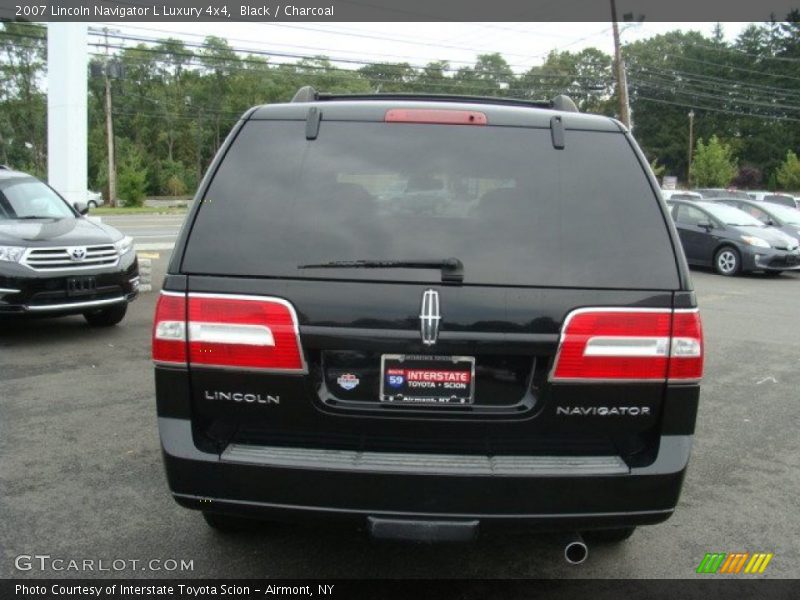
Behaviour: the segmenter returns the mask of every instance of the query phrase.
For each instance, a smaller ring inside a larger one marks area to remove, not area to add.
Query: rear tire
[[[121,303],[116,305],[94,311],[84,313],[84,317],[91,327],[108,327],[113,326],[122,321],[126,314],[127,310],[127,303]]]
[[[730,246],[724,246],[717,251],[714,258],[714,268],[717,273],[724,276],[736,276],[741,270],[741,257],[738,251],[734,248]]]
[[[628,527],[609,529],[592,530],[585,532],[584,536],[587,541],[598,543],[620,543],[630,538],[637,528],[633,525],[632,527]]]

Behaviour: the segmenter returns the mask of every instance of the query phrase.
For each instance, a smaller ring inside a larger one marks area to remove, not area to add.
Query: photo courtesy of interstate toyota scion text
[[[202,182],[174,249],[156,310],[152,338],[159,429],[169,488],[178,504],[201,511],[210,526],[225,531],[241,529],[253,520],[320,518],[351,522],[377,538],[459,542],[493,529],[564,532],[566,560],[583,562],[589,540],[612,542],[626,540],[637,526],[661,524],[675,511],[690,456],[703,366],[703,335],[695,297],[680,241],[652,172],[630,133],[613,118],[579,113],[566,95],[541,103],[495,98],[392,94],[337,96],[305,87],[288,103],[252,107],[235,125]]]

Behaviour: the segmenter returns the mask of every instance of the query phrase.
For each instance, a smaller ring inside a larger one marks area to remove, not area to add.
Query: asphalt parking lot
[[[228,537],[211,531],[198,514],[178,507],[167,492],[156,428],[152,369],[149,358],[150,326],[157,293],[144,293],[131,307],[122,325],[106,330],[88,329],[81,317],[0,323],[0,528],[2,577],[80,577],[91,573],[15,570],[14,559],[19,555],[43,554],[66,559],[140,560],[139,566],[97,575],[135,577],[335,577],[380,578],[429,577],[459,578],[590,577],[690,578],[706,552],[774,552],[765,577],[798,577],[800,522],[796,515],[800,488],[800,437],[797,432],[800,372],[800,273],[771,278],[757,275],[728,279],[701,270],[693,272],[706,333],[706,372],[693,457],[678,510],[665,524],[639,529],[629,541],[617,546],[593,546],[583,566],[566,565],[555,536],[488,536],[468,545],[428,546],[372,542],[361,532],[318,526],[279,526]],[[141,565],[153,559],[193,560],[193,571],[176,573],[142,570]],[[153,262],[154,290],[159,288],[169,250],[162,250]],[[159,243],[169,243],[170,236],[156,218],[152,227]]]

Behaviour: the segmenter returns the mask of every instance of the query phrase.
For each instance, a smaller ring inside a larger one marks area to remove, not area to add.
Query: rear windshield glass
[[[442,275],[435,269],[298,269],[299,265],[345,260],[437,260],[455,256],[464,264],[464,284],[496,284],[661,289],[677,288],[677,267],[659,202],[625,137],[620,134],[567,130],[565,150],[554,150],[549,129],[345,122],[322,122],[317,140],[306,141],[304,121],[251,121],[244,126],[216,174],[202,202],[183,258],[184,273],[287,277],[439,282]]]

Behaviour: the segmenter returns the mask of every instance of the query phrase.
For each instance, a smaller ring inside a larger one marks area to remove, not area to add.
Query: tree
[[[702,138],[698,140],[691,168],[692,181],[699,187],[725,187],[730,183],[737,171],[736,163],[731,146],[720,141],[714,134],[705,145]]]
[[[370,84],[374,91],[389,92],[403,91],[409,82],[415,78],[416,74],[408,63],[392,64],[382,64],[378,63],[365,66],[358,71],[361,75],[369,80]]]
[[[128,143],[118,145],[118,155],[120,156],[118,180],[118,197],[125,201],[125,206],[140,206],[147,192],[147,185],[148,171],[144,163],[144,156],[140,149]]]
[[[762,173],[760,169],[750,165],[743,165],[740,168],[738,173],[732,182],[735,187],[741,189],[755,189],[760,186],[762,179]]]
[[[786,160],[780,165],[775,174],[777,182],[784,190],[791,190],[793,191],[800,190],[800,161],[795,153],[790,150],[787,153]]]
[[[658,159],[654,158],[652,162],[650,163],[650,167],[654,174],[657,178],[661,178],[665,174],[666,170],[666,166],[658,164]]]
[[[0,125],[0,162],[8,163],[19,169],[30,171],[43,178],[46,170],[46,97],[41,88],[45,73],[46,49],[46,29],[42,25],[24,22],[3,22],[0,31]]]

